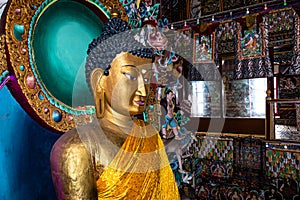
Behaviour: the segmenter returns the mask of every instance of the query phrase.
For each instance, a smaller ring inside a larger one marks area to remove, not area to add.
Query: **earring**
[[[145,111],[143,113],[143,118],[144,122],[148,123],[149,122],[149,118],[148,113],[149,112]]]
[[[104,95],[105,97],[104,93],[105,95],[104,89],[100,88],[96,91],[96,93],[94,99],[95,100],[96,114],[97,118],[99,118],[99,119],[104,117],[105,107],[104,100],[105,102],[104,97],[105,99]]]

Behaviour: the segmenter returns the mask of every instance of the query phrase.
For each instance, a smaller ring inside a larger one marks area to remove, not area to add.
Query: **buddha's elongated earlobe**
[[[105,94],[104,89],[99,86],[99,87],[95,93],[94,97],[96,110],[96,114],[97,118],[102,118],[104,117],[105,107]]]
[[[93,90],[95,106],[96,110],[96,114],[97,118],[103,118],[105,110],[105,91],[103,87],[102,89],[101,83],[100,83],[103,76],[103,70],[99,68],[98,68],[94,70],[93,70],[90,76],[92,89]]]

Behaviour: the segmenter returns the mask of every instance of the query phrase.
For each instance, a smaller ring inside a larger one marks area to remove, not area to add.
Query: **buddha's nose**
[[[142,75],[141,74],[138,78],[138,83],[137,94],[141,96],[146,96],[147,92],[146,94],[146,89],[144,79]]]

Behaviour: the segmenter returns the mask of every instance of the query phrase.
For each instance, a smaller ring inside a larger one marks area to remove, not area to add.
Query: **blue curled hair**
[[[140,57],[152,59],[154,62],[154,51],[150,48],[145,47],[144,45],[137,41],[134,37],[136,33],[135,31],[130,31],[130,27],[127,22],[119,18],[113,18],[108,21],[104,30],[99,37],[95,39],[89,44],[87,52],[88,55],[86,61],[85,69],[86,79],[89,86],[90,86],[90,75],[92,71],[96,68],[100,68],[104,70],[104,75],[108,76],[111,62],[113,61],[116,56],[122,52],[128,52],[132,54]]]

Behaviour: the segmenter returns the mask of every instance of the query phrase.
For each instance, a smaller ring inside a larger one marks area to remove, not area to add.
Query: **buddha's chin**
[[[130,112],[130,116],[135,116],[144,114],[143,113],[143,111],[135,112],[131,111],[133,112]]]
[[[133,104],[130,106],[129,113],[131,116],[143,114],[143,111],[144,113],[146,107],[144,102],[142,101],[133,101]]]
[[[133,109],[130,111],[129,112],[130,116],[142,115],[145,110],[145,109],[144,105],[143,107],[138,107],[140,108]]]

